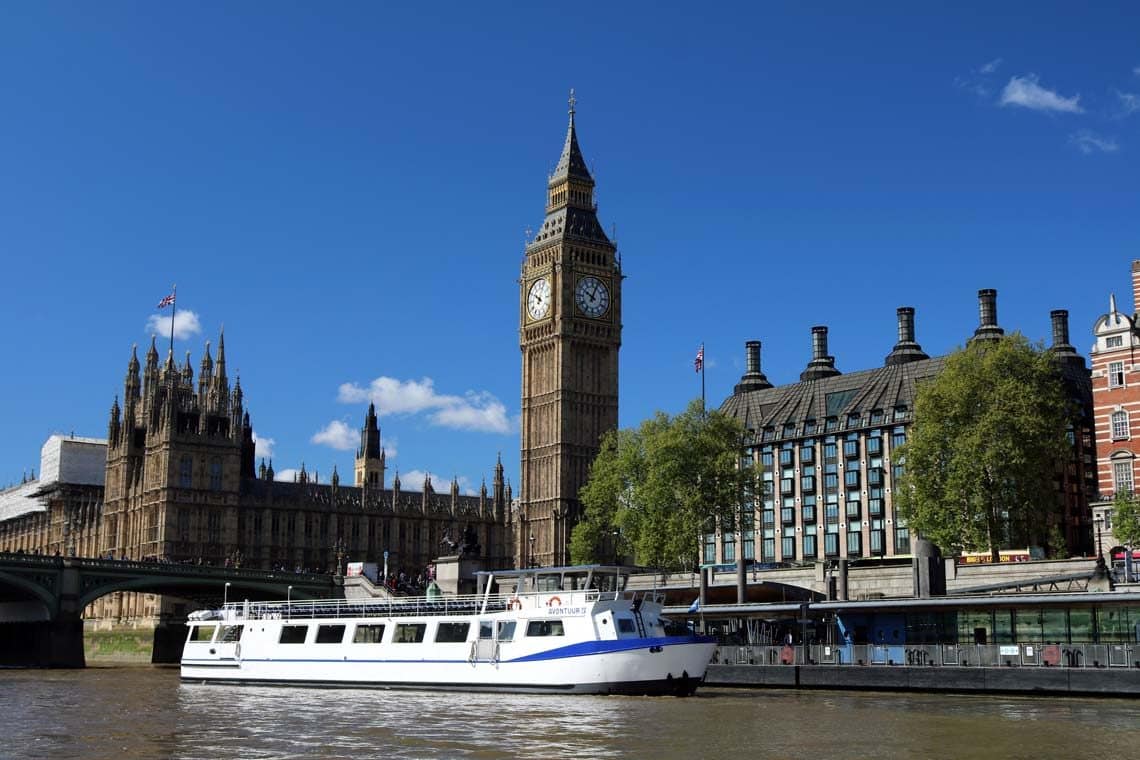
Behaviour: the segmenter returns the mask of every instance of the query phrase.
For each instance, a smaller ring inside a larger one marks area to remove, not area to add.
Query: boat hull
[[[184,656],[181,671],[183,681],[264,685],[565,694],[691,695],[701,682],[716,643],[700,637],[667,637],[630,642],[595,642],[588,646],[577,645],[493,662],[463,659],[403,660],[350,658],[346,655],[325,659],[288,659],[247,655],[244,659],[239,648],[228,657],[201,659]]]

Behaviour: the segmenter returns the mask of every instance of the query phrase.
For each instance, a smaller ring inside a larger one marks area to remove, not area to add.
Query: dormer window
[[[1110,336],[1106,338],[1106,348],[1118,348],[1123,346],[1123,336],[1118,335],[1116,336]]]

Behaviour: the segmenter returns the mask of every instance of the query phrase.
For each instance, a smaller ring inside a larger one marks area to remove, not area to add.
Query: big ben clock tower
[[[606,235],[597,218],[593,194],[595,184],[580,151],[575,128],[575,100],[571,90],[568,131],[559,161],[548,183],[545,220],[536,236],[528,242],[520,280],[520,345],[522,357],[521,440],[521,499],[516,561],[520,567],[569,565],[569,537],[580,510],[577,492],[587,479],[590,466],[599,449],[601,435],[618,424],[618,356],[621,340],[621,270],[615,246]]]

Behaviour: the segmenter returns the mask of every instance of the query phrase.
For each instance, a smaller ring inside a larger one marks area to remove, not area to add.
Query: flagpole
[[[702,357],[701,368],[701,389],[702,411],[703,415],[706,411],[705,375],[705,362],[703,357],[704,349],[704,345],[702,341],[701,348]]]
[[[175,326],[176,302],[176,284],[172,286],[172,311],[170,333],[170,353],[173,357],[174,328]]]

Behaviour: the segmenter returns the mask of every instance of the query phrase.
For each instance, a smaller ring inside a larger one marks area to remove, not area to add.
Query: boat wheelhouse
[[[594,565],[478,573],[476,594],[353,600],[242,602],[192,614],[181,664],[183,680],[265,684],[335,685],[392,688],[602,694],[691,694],[702,680],[716,641],[687,631],[666,631],[667,622],[661,615],[662,596],[654,590],[628,590],[629,567]]]

